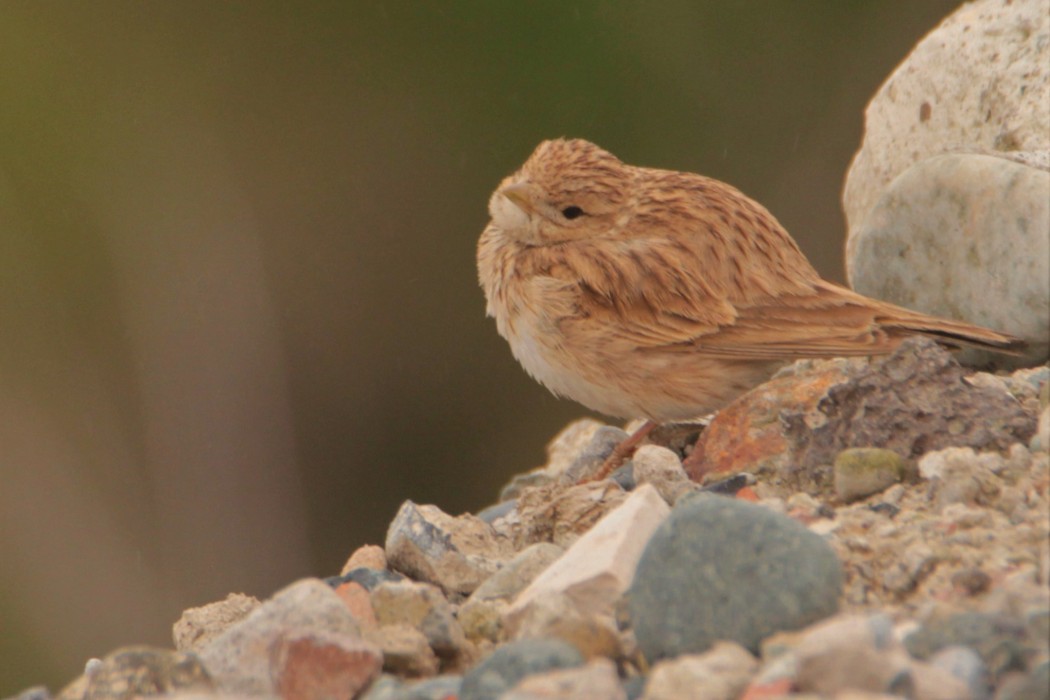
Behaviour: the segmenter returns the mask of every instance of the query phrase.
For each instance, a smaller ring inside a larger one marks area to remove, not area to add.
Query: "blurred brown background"
[[[631,163],[703,172],[735,184],[777,213],[826,276],[842,280],[840,186],[861,134],[863,106],[892,68],[957,2],[886,1],[567,3],[7,2],[0,4],[0,697],[41,681],[56,689],[79,672],[86,658],[135,642],[170,646],[170,626],[182,609],[241,591],[263,596],[301,575],[333,575],[356,545],[380,542],[400,501],[434,502],[452,514],[485,506],[511,474],[541,463],[545,441],[583,409],[554,399],[521,372],[484,312],[473,259],[490,192],[544,137],[588,137]]]

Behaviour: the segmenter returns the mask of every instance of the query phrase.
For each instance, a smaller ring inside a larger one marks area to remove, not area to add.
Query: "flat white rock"
[[[505,623],[512,629],[533,602],[549,594],[564,594],[570,598],[583,615],[611,615],[616,601],[630,585],[639,559],[652,534],[671,511],[654,487],[644,484],[638,488],[620,505],[574,542],[562,556],[555,561],[518,595],[504,617]]]

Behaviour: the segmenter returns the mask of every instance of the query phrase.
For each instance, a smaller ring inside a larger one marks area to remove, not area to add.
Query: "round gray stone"
[[[628,608],[639,645],[649,662],[686,653],[702,653],[718,640],[733,641],[756,653],[761,640],[778,631],[799,629],[836,612],[842,588],[842,567],[834,551],[824,540],[794,520],[752,503],[706,494],[683,497],[651,539],[642,556],[628,595]]]

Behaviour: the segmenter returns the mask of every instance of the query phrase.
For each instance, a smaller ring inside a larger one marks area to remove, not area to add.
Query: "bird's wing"
[[[663,242],[634,243],[611,251],[607,245],[564,257],[565,266],[555,274],[565,280],[575,280],[577,312],[563,317],[563,332],[576,337],[604,338],[645,352],[696,353],[725,359],[756,360],[878,355],[891,352],[906,335],[925,334],[949,345],[966,345],[1009,351],[1018,344],[1015,338],[964,323],[940,319],[868,298],[807,273],[791,280],[789,291],[777,292],[778,281],[766,278],[739,288],[731,284],[719,284],[702,275],[702,264],[683,264]]]
[[[682,272],[682,268],[664,267],[645,276],[632,277],[629,269],[616,274],[600,263],[581,268],[579,313],[568,322],[581,325],[577,330],[600,337],[608,335],[641,351],[701,353],[713,357],[748,360],[781,360],[791,358],[881,354],[890,351],[897,341],[879,326],[871,309],[841,299],[816,287],[812,293],[770,297],[751,302],[734,301],[723,289],[714,288]]]
[[[547,273],[574,287],[576,311],[563,319],[563,332],[597,337],[612,336],[618,342],[642,348],[652,348],[687,344],[733,324],[738,313],[723,291],[712,287],[694,266],[674,257],[675,251],[663,241],[602,241],[600,245],[584,244],[564,247],[554,255],[557,261]]]
[[[646,351],[702,353],[714,357],[749,360],[780,360],[792,358],[875,355],[891,352],[906,335],[924,334],[950,345],[967,345],[1010,350],[1018,346],[1016,339],[968,324],[940,319],[868,298],[821,279],[783,227],[766,209],[730,186],[701,176],[661,171],[641,171],[656,182],[663,198],[649,201],[650,220],[639,214],[617,235],[568,245],[553,253],[551,273],[577,288],[577,314],[565,318],[566,332],[601,338]]]
[[[737,315],[735,322],[696,339],[692,343],[675,346],[675,350],[698,352],[723,358],[766,360],[821,357],[878,355],[890,352],[899,344],[903,334],[885,326],[878,310],[858,295],[841,295],[839,287],[821,282],[808,294],[792,294],[767,299],[757,303],[736,305]]]

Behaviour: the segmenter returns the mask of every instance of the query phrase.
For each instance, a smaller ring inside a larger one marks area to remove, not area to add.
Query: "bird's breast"
[[[506,285],[502,296],[494,306],[498,331],[507,340],[513,354],[528,374],[559,396],[572,399],[592,409],[609,415],[625,417],[639,415],[638,406],[631,396],[620,391],[610,379],[617,371],[616,364],[600,350],[563,331],[564,327],[576,312],[575,299],[577,292],[574,287],[554,278],[541,276]]]

